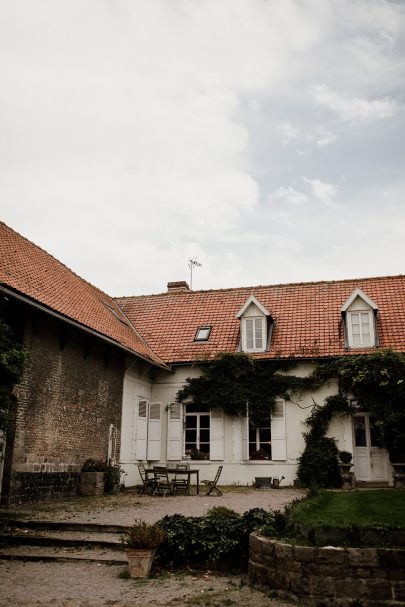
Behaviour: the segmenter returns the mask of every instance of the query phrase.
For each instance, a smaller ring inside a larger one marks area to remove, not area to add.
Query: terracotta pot
[[[100,495],[104,493],[104,472],[80,472],[78,491],[80,495],[88,496],[89,495]]]
[[[143,549],[127,548],[126,553],[128,561],[128,565],[130,576],[133,578],[144,577],[148,577],[150,572],[154,557],[155,553],[155,549]]]

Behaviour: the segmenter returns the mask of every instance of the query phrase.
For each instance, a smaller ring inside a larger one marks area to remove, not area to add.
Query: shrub
[[[114,488],[120,485],[120,481],[121,475],[125,471],[118,465],[112,465],[108,464],[105,460],[97,460],[92,458],[88,458],[84,463],[81,469],[81,472],[104,472],[104,491],[107,493],[113,492]]]
[[[164,531],[156,524],[150,524],[139,520],[134,523],[128,530],[127,535],[122,537],[121,541],[127,548],[150,549],[156,549],[163,541],[165,537]]]
[[[351,453],[347,451],[340,451],[338,452],[339,460],[344,464],[349,464],[352,460],[352,453]]]

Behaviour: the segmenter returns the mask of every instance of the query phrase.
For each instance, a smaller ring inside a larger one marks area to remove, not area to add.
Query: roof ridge
[[[158,293],[113,297],[114,300],[126,300],[142,298],[159,297],[170,295],[174,295],[189,296],[194,294],[237,291],[244,290],[251,290],[255,289],[296,286],[304,286],[328,284],[346,283],[360,281],[382,280],[398,278],[405,278],[405,274],[399,274],[397,275],[363,277],[330,280],[310,281],[306,282],[305,281],[284,283],[278,283],[272,284],[222,288],[216,289],[208,289],[172,292],[168,291]]]

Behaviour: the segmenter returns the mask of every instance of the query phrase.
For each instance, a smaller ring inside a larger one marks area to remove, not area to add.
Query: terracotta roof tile
[[[252,293],[269,311],[275,323],[269,352],[254,355],[259,358],[274,358],[279,357],[310,358],[370,352],[370,349],[348,350],[344,344],[344,330],[340,309],[355,288],[361,288],[378,306],[377,327],[380,346],[405,351],[405,276],[395,276],[326,282],[289,284],[191,292],[169,292],[157,295],[117,298],[117,302],[130,320],[134,323],[154,350],[168,363],[195,361],[213,356],[220,351],[238,351],[240,337],[240,322],[234,317]],[[197,328],[203,325],[213,325],[208,342],[195,342],[194,338]]]
[[[46,252],[21,236],[0,221],[0,283],[36,302],[41,304],[115,342],[119,345],[147,359],[162,365],[163,361],[152,350],[124,315],[112,298],[78,276]]]

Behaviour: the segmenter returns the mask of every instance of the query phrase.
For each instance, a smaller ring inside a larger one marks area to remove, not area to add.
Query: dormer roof
[[[242,307],[236,315],[236,318],[241,318],[245,313],[251,304],[254,304],[260,311],[264,316],[270,316],[270,312],[263,306],[253,294],[250,295],[250,296]]]
[[[342,307],[341,310],[342,313],[345,313],[357,297],[361,299],[371,308],[375,311],[377,311],[378,307],[376,303],[363,292],[360,288],[356,288],[351,294]]]

